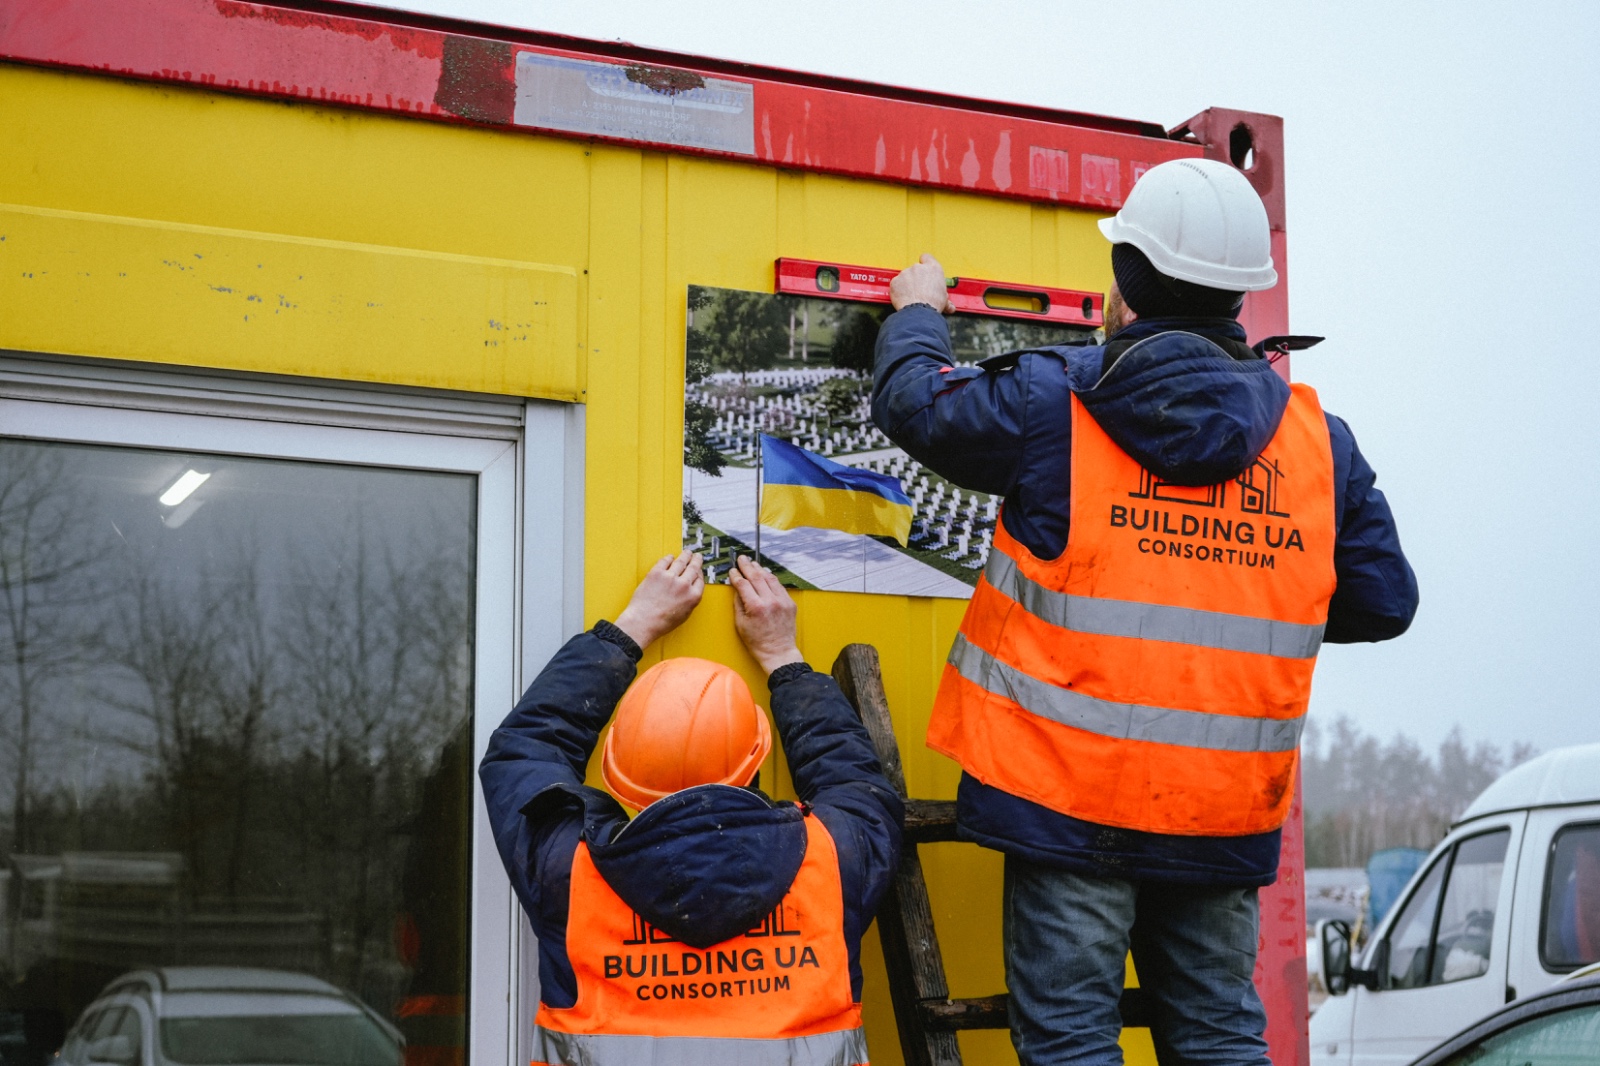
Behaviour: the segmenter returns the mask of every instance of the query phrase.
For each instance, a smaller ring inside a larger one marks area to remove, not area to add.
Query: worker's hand
[[[948,291],[943,267],[932,255],[924,253],[919,262],[906,268],[893,279],[890,286],[890,299],[895,311],[911,304],[921,303],[930,305],[945,314],[954,311],[948,297]]]
[[[738,635],[764,671],[769,675],[783,665],[804,661],[797,645],[796,630],[797,605],[777,577],[748,557],[740,555],[728,577],[736,592],[735,623]]]
[[[652,567],[638,586],[628,604],[615,623],[642,649],[679,626],[686,620],[701,600],[704,586],[701,555],[684,550],[675,557],[666,555]]]

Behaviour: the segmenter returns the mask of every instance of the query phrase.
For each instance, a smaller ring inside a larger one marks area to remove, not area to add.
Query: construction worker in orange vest
[[[964,837],[1006,852],[1004,933],[1013,1041],[1023,1064],[1121,1063],[1119,1003],[1128,951],[1154,1004],[1153,1040],[1162,1063],[1266,1064],[1265,1015],[1252,982],[1258,935],[1257,889],[1276,879],[1282,827],[1295,793],[1298,744],[1319,644],[1390,639],[1408,628],[1419,598],[1386,501],[1344,421],[1324,414],[1312,388],[1286,384],[1238,325],[1244,294],[1276,285],[1266,210],[1243,174],[1222,162],[1183,159],[1149,169],[1102,231],[1112,244],[1105,345],[1035,349],[957,368],[951,358],[944,268],[929,255],[897,276],[877,344],[872,415],[879,428],[920,462],[962,487],[1006,496],[989,558],[950,654],[931,717],[928,745],[961,763],[957,819]]]
[[[768,677],[775,719],[800,803],[774,802],[756,788],[756,776],[771,747],[770,726],[742,679],[729,667],[695,658],[667,658],[633,680],[642,651],[686,620],[703,595],[701,556],[683,551],[650,569],[615,624],[605,621],[569,641],[548,664],[492,738],[479,772],[502,860],[539,942],[540,990],[532,1062],[552,1066],[858,1066],[868,1061],[860,1014],[860,941],[899,862],[902,804],[880,767],[863,724],[831,678],[808,667],[796,647],[796,605],[774,575],[743,556],[731,572],[738,635]],[[615,707],[616,714],[602,752],[602,777],[610,793],[584,785],[585,768]]]

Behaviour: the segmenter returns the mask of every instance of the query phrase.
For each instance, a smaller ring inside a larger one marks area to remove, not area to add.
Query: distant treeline
[[[1504,772],[1538,754],[1534,745],[1518,742],[1504,749],[1487,741],[1469,745],[1459,727],[1452,730],[1434,753],[1427,753],[1413,738],[1398,734],[1386,741],[1362,732],[1349,718],[1341,716],[1328,727],[1309,719],[1302,747],[1307,866],[1316,867],[1363,867],[1371,853],[1387,847],[1408,846],[1429,849],[1437,843],[1474,798]]]

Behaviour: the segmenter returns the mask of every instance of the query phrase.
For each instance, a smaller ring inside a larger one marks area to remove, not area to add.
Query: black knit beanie
[[[1204,286],[1171,277],[1158,271],[1142,251],[1130,243],[1117,243],[1112,248],[1112,266],[1117,285],[1127,306],[1141,317],[1237,317],[1241,310],[1243,294]]]

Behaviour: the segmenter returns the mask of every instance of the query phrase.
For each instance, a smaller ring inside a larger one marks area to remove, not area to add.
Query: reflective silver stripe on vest
[[[1022,574],[1015,560],[999,549],[992,551],[984,573],[989,585],[1047,623],[1076,632],[1164,641],[1222,650],[1246,652],[1289,658],[1312,658],[1318,653],[1325,626],[1293,623],[1226,613],[1069,594],[1046,588]]]
[[[1098,735],[1218,751],[1247,752],[1281,752],[1297,748],[1304,718],[1274,719],[1243,717],[1107,701],[1042,681],[1000,661],[958,634],[948,660],[965,679],[993,694],[1012,701],[1032,714]]]
[[[865,1035],[860,1028],[802,1037],[771,1039],[691,1037],[658,1037],[638,1035],[593,1034],[571,1034],[535,1026],[533,1061],[561,1066],[781,1066],[859,1066],[868,1062]]]

